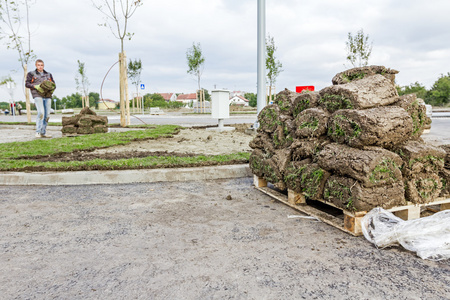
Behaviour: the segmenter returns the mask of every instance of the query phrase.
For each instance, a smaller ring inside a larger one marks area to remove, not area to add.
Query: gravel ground
[[[414,254],[398,248],[378,250],[362,237],[354,237],[316,220],[286,217],[300,214],[254,189],[251,178],[200,182],[77,186],[50,186],[0,187],[0,299],[450,299],[450,261],[435,262],[422,260]]]

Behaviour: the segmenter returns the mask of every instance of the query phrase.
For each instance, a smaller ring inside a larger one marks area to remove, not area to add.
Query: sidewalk
[[[229,179],[253,176],[247,163],[239,165],[231,165],[203,167],[181,168],[141,169],[133,170],[89,171],[61,172],[0,172],[0,185],[6,186],[15,185],[13,186],[28,185],[45,185],[49,186],[68,185],[116,184],[142,183],[163,182],[204,181],[202,180]]]

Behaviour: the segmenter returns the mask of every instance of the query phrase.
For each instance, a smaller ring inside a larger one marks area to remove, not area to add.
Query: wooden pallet
[[[356,236],[362,235],[361,220],[367,213],[366,211],[358,212],[354,212],[343,209],[336,206],[331,203],[324,200],[308,200],[308,204],[304,195],[288,189],[287,195],[268,187],[268,182],[264,179],[254,175],[254,184],[257,189],[277,200],[295,209],[308,215],[313,216],[325,223],[333,226],[341,230]],[[421,207],[426,207],[436,205],[440,205],[440,210],[450,209],[450,198],[439,198],[430,203],[416,205],[409,202],[406,206],[394,207],[386,210],[393,213],[397,216],[405,220],[410,220],[420,218]],[[329,207],[333,207],[341,211],[341,214],[338,216],[331,214],[322,208],[318,208],[309,204],[315,203],[314,202],[322,203]]]

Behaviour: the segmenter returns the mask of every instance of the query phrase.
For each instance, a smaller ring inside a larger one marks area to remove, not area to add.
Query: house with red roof
[[[191,93],[187,94],[180,94],[176,99],[176,101],[180,102],[187,103],[195,102],[197,99],[197,94],[195,93]]]
[[[229,101],[229,104],[232,105],[249,106],[249,100],[240,95],[236,95],[232,97],[231,97]]]
[[[166,102],[175,101],[177,100],[177,97],[175,93],[157,93],[159,94],[163,97]]]

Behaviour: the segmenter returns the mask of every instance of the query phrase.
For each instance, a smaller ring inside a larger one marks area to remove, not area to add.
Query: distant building
[[[238,95],[239,96],[234,96],[230,98],[229,103],[231,105],[249,106],[249,100],[243,97]]]
[[[239,96],[244,96],[245,94],[245,92],[243,91],[234,91],[230,92],[230,97]]]
[[[175,93],[159,93],[164,99],[167,102],[172,101],[176,101],[177,99],[177,97]]]
[[[109,99],[98,100],[98,109],[101,110],[113,109],[118,105],[119,101],[116,101]]]
[[[188,94],[180,94],[176,99],[176,101],[180,102],[187,103],[195,102],[197,100],[197,96],[196,93],[192,93]]]

